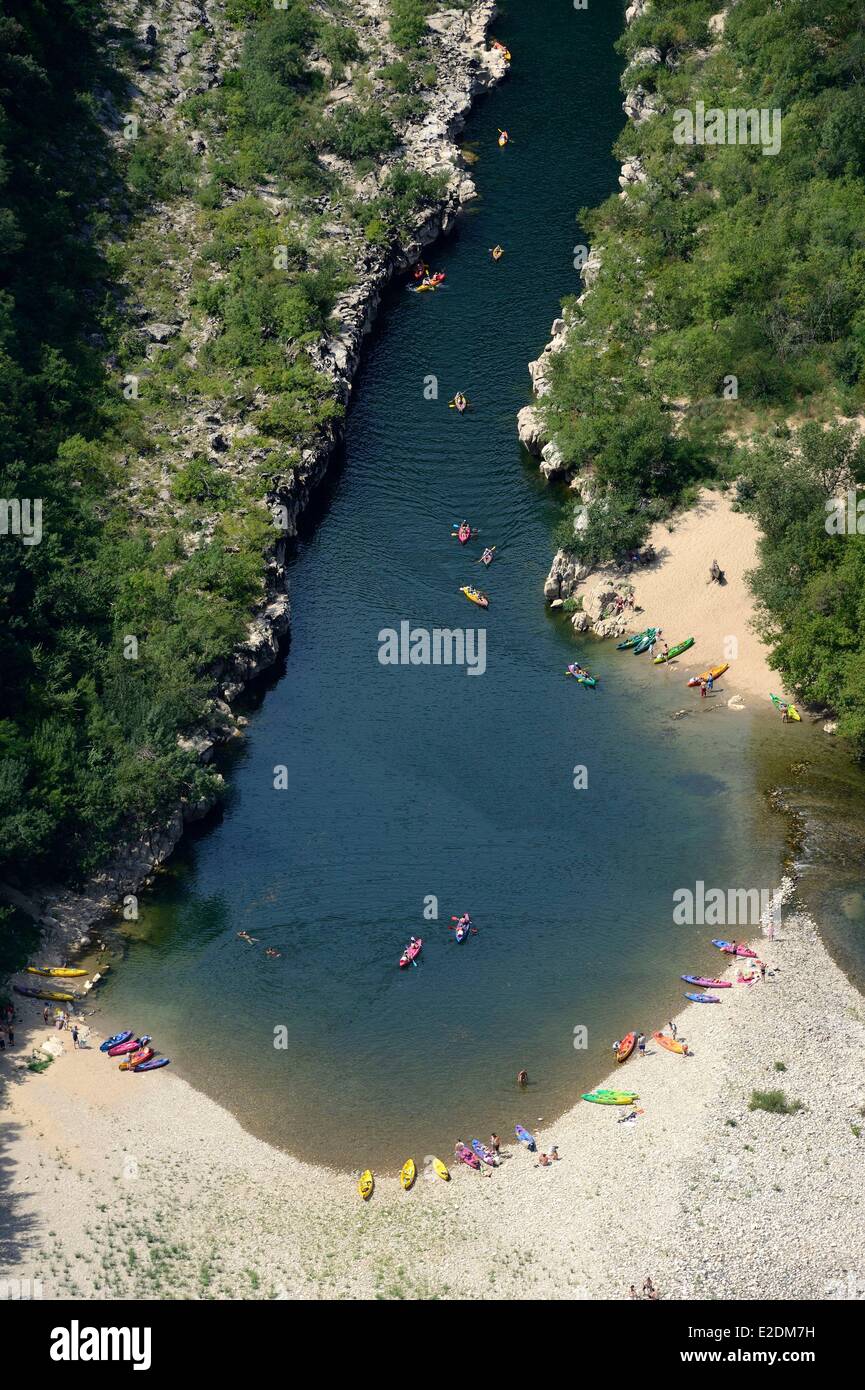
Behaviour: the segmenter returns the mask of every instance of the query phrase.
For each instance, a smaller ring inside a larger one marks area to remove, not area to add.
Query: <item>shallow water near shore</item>
[[[448,274],[443,292],[413,297],[400,284],[389,296],[356,385],[343,460],[302,537],[291,567],[292,641],[281,676],[257,702],[244,747],[230,758],[231,797],[219,824],[187,842],[130,932],[128,958],[101,995],[101,1024],[147,1029],[184,1077],[231,1109],[251,1131],[302,1156],[339,1167],[395,1167],[408,1155],[449,1154],[452,1143],[559,1114],[608,1068],[610,1042],[630,1028],[659,1028],[684,1001],[680,972],[718,969],[712,928],[674,925],[673,892],[694,885],[772,888],[788,830],[761,790],[789,757],[790,733],[767,715],[709,706],[683,687],[683,669],[657,670],[606,643],[582,642],[542,604],[555,503],[516,443],[515,413],[529,398],[528,362],[543,346],[563,295],[580,292],[572,248],[584,239],[575,212],[614,191],[618,169],[609,151],[623,120],[614,42],[622,27],[621,7],[548,4],[540,25],[533,4],[513,2],[495,30],[515,54],[511,78],[476,109],[465,132],[480,195],[454,236],[427,256]],[[405,620],[421,628],[485,628],[487,671],[473,678],[460,668],[380,665],[378,633]],[[595,692],[564,678],[564,666],[578,654],[601,679]],[[411,933],[426,942],[418,968],[400,971],[396,962]],[[471,910],[479,932],[456,946],[450,916]],[[462,549],[449,532],[464,515],[481,531],[478,541]],[[487,613],[468,605],[458,589],[477,582],[491,595]],[[458,388],[475,404],[461,419],[446,404]],[[489,572],[476,563],[482,543],[498,546]],[[423,398],[427,375],[438,377],[439,399]],[[288,790],[273,790],[277,766],[288,768]],[[497,127],[509,128],[513,144],[497,149]],[[528,1094],[515,1090],[520,1067],[530,1074]],[[487,255],[497,241],[507,249],[498,266]],[[575,767],[585,767],[588,786],[574,788]],[[437,898],[437,920],[423,917],[429,898]],[[254,948],[236,939],[240,929],[259,939]]]

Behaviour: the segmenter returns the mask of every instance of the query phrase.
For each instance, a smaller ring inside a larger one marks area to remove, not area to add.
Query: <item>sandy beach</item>
[[[651,623],[660,626],[671,645],[691,635],[696,639],[692,650],[679,659],[680,667],[699,671],[728,660],[731,666],[723,681],[729,689],[767,702],[769,691],[784,693],[781,677],[768,666],[768,650],[753,630],[753,598],[744,575],[757,565],[759,532],[750,516],[733,510],[730,494],[702,490],[695,506],[666,523],[655,524],[649,538],[658,558],[656,564],[628,575],[635,592],[635,600]],[[708,583],[709,566],[715,558],[725,575],[725,584]]]
[[[649,1043],[645,1060],[635,1055],[600,1084],[639,1090],[641,1115],[619,1125],[620,1110],[578,1102],[552,1126],[536,1125],[537,1093],[515,1091],[511,1113],[477,1117],[482,1138],[495,1127],[508,1155],[488,1179],[452,1165],[452,1182],[419,1178],[412,1192],[402,1192],[395,1173],[377,1173],[374,1197],[362,1205],[352,1176],[313,1167],[250,1136],[226,1111],[167,1070],[142,1077],[124,1073],[96,1047],[73,1054],[68,1033],[63,1056],[40,1076],[20,1067],[36,1042],[51,1033],[29,1001],[21,1001],[17,1048],[0,1056],[2,1107],[0,1279],[39,1280],[43,1297],[366,1299],[370,1298],[619,1299],[650,1275],[663,1298],[832,1298],[865,1292],[862,1258],[865,1002],[829,957],[809,920],[791,916],[777,930],[777,939],[753,942],[774,976],[750,986],[735,984],[715,1007],[686,1004],[677,1021],[695,1055],[684,1059]],[[548,1169],[512,1139],[515,1121],[537,1129],[541,1151],[557,1143],[562,1160]],[[777,1089],[804,1107],[790,1115],[748,1109],[752,1091]],[[634,1019],[648,1033],[668,1020]]]

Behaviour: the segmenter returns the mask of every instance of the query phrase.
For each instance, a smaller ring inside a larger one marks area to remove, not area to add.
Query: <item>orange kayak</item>
[[[626,1061],[633,1051],[636,1044],[637,1036],[636,1032],[629,1032],[621,1041],[617,1053],[617,1062],[622,1063]]]
[[[711,668],[710,670],[690,678],[687,683],[689,687],[699,686],[702,681],[711,678],[716,679],[728,669],[730,663],[724,663]]]
[[[684,1044],[661,1032],[656,1032],[652,1034],[653,1040],[663,1047],[672,1052],[682,1055],[686,1055],[686,1048]]]

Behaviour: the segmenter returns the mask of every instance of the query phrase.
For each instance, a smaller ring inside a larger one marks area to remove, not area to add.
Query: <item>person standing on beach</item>
[[[79,1035],[77,1025],[73,1025],[72,1032],[73,1050],[78,1050],[79,1046]]]
[[[700,690],[701,698],[706,698],[707,690],[707,682],[705,679],[701,679],[700,684]]]
[[[707,682],[707,691],[710,696],[713,692],[714,680],[714,676],[710,670]]]
[[[618,1057],[618,1053],[621,1046],[621,1042],[622,1041],[618,1040],[613,1043],[612,1047],[615,1055]]]
[[[673,1040],[676,1040],[677,1036],[677,1028],[675,1022],[671,1021],[668,1024],[668,1026]]]
[[[43,1011],[43,1021],[46,1025],[49,1021],[50,1012],[48,1004],[45,1004]]]
[[[7,1027],[7,1032],[8,1042],[10,1047],[14,1046],[14,1032],[11,1023]]]
[[[637,1040],[638,1051],[641,1058],[645,1058],[646,1054],[646,1039],[644,1034],[640,1033]]]
[[[500,1140],[498,1134],[492,1133],[490,1142],[492,1150],[496,1155],[500,1155]]]

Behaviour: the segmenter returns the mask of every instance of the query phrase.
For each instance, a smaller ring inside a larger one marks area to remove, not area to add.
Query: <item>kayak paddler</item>
[[[462,392],[458,392],[453,399],[452,404],[459,413],[463,413],[466,409],[468,405],[467,399]]]
[[[499,128],[499,134],[498,143],[500,147],[506,146],[509,142],[510,137],[508,132]]]
[[[502,246],[497,244],[495,247],[491,248],[490,254],[493,260],[496,261],[500,260],[504,253],[504,250]]]
[[[486,548],[483,552],[481,559],[485,565],[489,565],[492,561],[494,557],[493,548]]]

